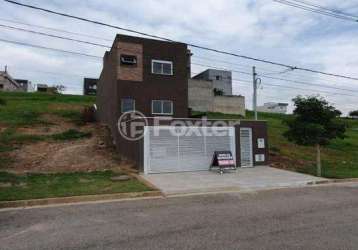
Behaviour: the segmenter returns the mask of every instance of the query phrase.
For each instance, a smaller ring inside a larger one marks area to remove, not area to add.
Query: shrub
[[[354,110],[356,111],[352,111],[348,114],[351,116],[358,116],[358,110]]]

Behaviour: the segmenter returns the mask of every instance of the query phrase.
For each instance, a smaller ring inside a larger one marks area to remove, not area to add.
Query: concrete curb
[[[0,209],[9,208],[17,208],[24,207],[41,206],[61,204],[75,203],[88,202],[98,201],[119,200],[125,199],[144,198],[150,198],[150,197],[154,198],[163,197],[163,194],[159,191],[147,191],[149,192],[144,192],[122,193],[113,194],[95,195],[76,196],[68,197],[50,198],[42,199],[23,200],[15,201],[4,201],[0,202]]]
[[[328,184],[341,183],[345,183],[358,182],[358,178],[350,178],[348,179],[331,179],[316,181],[308,182],[307,185],[319,185]]]

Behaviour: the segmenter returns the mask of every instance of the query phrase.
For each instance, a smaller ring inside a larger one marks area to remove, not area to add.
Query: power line
[[[307,68],[299,67],[286,64],[263,59],[257,58],[226,51],[202,46],[190,43],[185,43],[189,46],[200,49],[214,52],[222,54],[255,61],[269,64],[284,67],[289,68],[293,70],[307,71],[308,72],[331,76],[337,77],[354,80],[358,80],[358,78],[356,77],[347,76],[334,73],[330,73],[311,69]],[[9,3],[24,7],[42,11],[49,13],[83,21],[99,25],[121,30],[153,38],[167,41],[172,42],[179,42],[174,40],[161,36],[151,34],[131,29],[109,24],[102,22],[89,19],[72,15],[51,10],[31,5],[21,3],[11,0],[3,0]]]
[[[289,89],[294,89],[306,91],[314,91],[322,93],[334,94],[339,95],[345,96],[358,97],[358,96],[352,95],[350,94],[338,93],[327,91],[315,89],[305,89],[297,87],[283,85],[271,83],[261,83],[264,85],[275,87],[281,87]],[[240,79],[231,78],[233,82],[238,82],[247,83],[251,85],[252,83],[252,81]],[[243,74],[252,76],[252,73],[240,71],[235,71]],[[191,64],[207,67],[213,67],[211,66],[194,63]]]
[[[39,45],[37,45],[26,43],[14,41],[4,39],[0,38],[1,43],[2,42],[19,45],[24,46],[25,46],[42,49],[54,51],[71,54],[76,55],[89,57],[93,58],[102,59],[102,57],[97,56],[83,53],[72,51],[59,49],[47,47]]]
[[[350,15],[346,14],[342,14],[342,12],[341,11],[338,15],[338,11],[320,7],[315,7],[316,5],[309,4],[302,1],[296,1],[290,0],[292,1],[282,0],[274,0],[272,1],[276,2],[293,7],[304,10],[319,14],[336,18],[348,21],[357,22],[358,22],[358,17],[354,17]],[[304,3],[302,4],[298,4],[300,3]],[[295,3],[298,2],[300,2],[299,3]]]
[[[273,77],[268,76],[259,74],[258,76],[270,79],[283,81],[292,82],[298,84],[310,85],[315,86],[333,89],[338,90],[347,91],[351,92],[357,90],[341,88],[338,87],[328,86],[321,84],[310,83],[296,80],[287,79],[283,78]],[[238,70],[233,69],[229,69],[217,67],[216,66],[208,65],[192,62],[193,65],[196,65],[208,68],[214,68],[220,70],[228,70],[234,72],[243,74],[247,75],[252,76],[252,73]]]
[[[338,10],[325,7],[321,5],[316,4],[308,2],[309,1],[299,0],[290,0],[292,1],[302,3],[306,5],[312,6],[318,8],[331,12],[338,14],[339,14],[351,17],[357,19],[358,19],[358,16],[355,16],[345,12]]]
[[[273,0],[273,1],[286,5],[300,9],[308,11],[315,13],[321,14],[323,15],[332,17],[348,21],[352,21],[356,22],[356,20],[351,18],[340,15],[339,15],[325,11],[307,6],[298,4],[293,2],[290,2],[286,0]]]
[[[262,83],[263,85],[272,87],[277,88],[282,88],[299,90],[304,91],[314,91],[319,93],[323,93],[327,95],[336,95],[354,97],[358,97],[358,96],[347,94],[324,91],[316,89],[307,89],[296,87],[282,85],[278,84],[270,83]],[[252,81],[240,79],[236,79],[234,78],[232,79],[233,83],[234,83],[244,87],[250,88],[251,90],[252,86]],[[262,93],[259,94],[259,95],[273,98],[272,96],[268,96]],[[191,72],[194,74],[198,74],[200,73]]]
[[[38,25],[32,24],[27,23],[23,22],[0,18],[0,21],[23,25],[31,27],[39,28],[59,32],[70,34],[78,36],[81,36],[95,39],[100,40],[106,41],[113,42],[113,39],[108,39],[100,37],[82,33],[74,32],[66,30],[56,28],[45,26]]]
[[[301,73],[294,73],[293,74],[292,69],[286,69],[282,71],[272,71],[272,68],[270,69],[267,67],[256,66],[256,68],[260,69],[261,72],[265,73],[260,75],[273,75],[277,74],[277,75],[281,74],[285,74],[289,76],[297,77],[302,78],[309,77],[313,78],[313,75],[309,75],[305,76],[306,75],[301,75]],[[198,56],[195,55],[192,57],[202,60],[210,62],[216,61],[215,62],[223,63],[236,66],[240,68],[244,68],[244,66],[248,67],[251,69],[253,65],[245,64],[240,64],[234,63],[230,61],[224,60],[220,60],[206,57]],[[314,77],[316,82],[317,81],[324,81],[326,84],[328,80],[330,83],[341,84],[339,85],[346,84],[351,84],[351,82],[338,82],[331,79],[319,78]]]
[[[72,54],[77,55],[90,57],[95,58],[102,59],[102,57],[71,51],[53,48],[37,45],[20,42],[13,41],[2,39],[0,37],[0,41],[13,44],[32,47],[49,50],[59,52]],[[308,91],[317,91],[323,93],[328,93],[340,95],[351,96],[355,96],[353,95],[346,94],[340,93],[334,93],[326,91],[317,90],[311,89],[305,89],[289,86],[274,84],[269,83],[265,83],[265,85],[277,87],[282,87],[286,88],[303,90]],[[213,66],[194,63],[191,64],[207,67],[212,67],[213,69]],[[247,72],[241,71],[232,71],[237,72],[248,75],[252,74]],[[244,80],[232,79],[235,81],[245,82]]]
[[[316,89],[307,89],[296,87],[289,86],[277,84],[269,83],[263,83],[261,84],[273,87],[280,87],[289,89],[293,89],[305,91],[314,91],[320,93],[332,94],[346,96],[354,97],[358,97],[358,96],[349,94],[337,93],[326,91],[324,91]],[[233,79],[232,78],[233,82],[242,82],[252,84],[252,81],[245,80]]]
[[[0,28],[1,27],[14,30],[30,33],[34,34],[39,35],[65,40],[91,45],[96,46],[108,48],[112,48],[109,46],[105,45],[91,42],[75,39],[72,38],[55,35],[50,34],[36,31],[32,30],[19,28],[11,26],[0,24]]]
[[[351,91],[357,91],[357,90],[341,88],[332,86],[328,86],[323,84],[310,83],[301,81],[295,80],[284,78],[273,77],[269,76],[263,75],[258,74],[258,76],[266,78],[275,80],[291,82],[299,84],[308,85],[316,86],[321,87],[333,89],[338,90],[353,92]]]
[[[32,30],[24,29],[11,26],[5,25],[0,24],[0,27],[8,28],[9,29],[21,31],[35,34],[40,35],[56,38],[66,40],[82,43],[91,45],[109,48],[111,48],[112,47],[102,44],[94,43],[87,41],[80,40],[74,39],[67,37],[54,35],[46,33],[34,31]],[[286,70],[281,72],[273,72],[259,75],[262,77],[278,80],[285,81],[308,85],[312,85],[339,90],[348,91],[354,91],[354,90],[328,86],[322,84],[318,84],[310,83],[294,80],[289,79],[285,79],[274,77],[266,76],[269,74],[281,74],[286,73],[289,69]],[[205,60],[209,60],[209,58],[204,57],[196,56],[197,58]],[[226,61],[215,60],[217,62],[221,62],[230,63]],[[232,65],[237,65],[238,67],[242,64],[234,64]],[[243,64],[242,65],[248,66],[250,65]],[[240,71],[239,73],[244,73]],[[209,67],[213,67],[211,66],[206,66]]]
[[[60,76],[72,77],[81,78],[87,77],[90,78],[99,78],[97,77],[88,76],[76,74],[63,73],[47,71],[37,70],[33,70],[22,67],[10,65],[7,65],[11,71],[11,68],[14,68],[15,70],[19,69],[18,70],[30,72],[37,73],[53,75]],[[4,61],[2,64],[6,64]]]

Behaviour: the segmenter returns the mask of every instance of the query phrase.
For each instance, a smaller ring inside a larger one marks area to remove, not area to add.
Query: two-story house
[[[104,68],[100,77],[98,85],[98,95],[107,98],[98,98],[98,106],[100,119],[104,121],[108,121],[119,115],[124,112],[136,110],[148,117],[157,116],[188,117],[188,78],[190,75],[190,55],[186,44],[168,42],[122,35],[117,35],[111,50],[105,54],[104,61]]]
[[[234,125],[226,121],[210,121],[189,119],[188,84],[190,77],[190,60],[191,54],[186,44],[122,35],[117,35],[111,49],[105,53],[103,60],[103,68],[97,85],[97,119],[110,128],[112,137],[118,151],[124,158],[131,160],[135,163],[138,170],[147,173],[155,173],[204,170],[208,170],[215,151],[224,151],[228,150],[232,152],[236,166],[253,166],[267,163],[267,131],[265,122],[235,121]],[[143,130],[142,137],[133,140],[126,135],[132,130],[127,128],[127,125],[138,125],[137,118],[132,118],[122,121],[122,117],[127,116],[131,111],[141,112],[145,118],[146,123],[139,126]],[[157,124],[158,116],[163,123]],[[185,125],[178,126],[178,122],[183,122]],[[122,127],[126,127],[123,132]]]

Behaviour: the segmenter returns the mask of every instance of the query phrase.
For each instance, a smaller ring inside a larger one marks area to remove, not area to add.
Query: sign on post
[[[212,164],[211,162],[210,170],[213,168],[219,168],[220,173],[223,174],[223,173],[225,169],[228,170],[236,169],[235,161],[234,159],[231,151],[215,151],[213,157]]]

